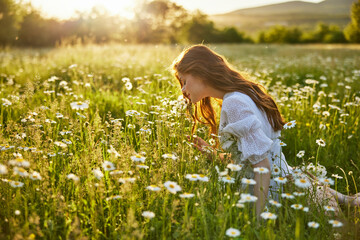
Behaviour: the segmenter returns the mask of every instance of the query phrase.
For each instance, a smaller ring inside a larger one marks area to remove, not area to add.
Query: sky
[[[31,2],[34,7],[40,10],[45,17],[55,17],[61,19],[68,19],[75,15],[76,10],[81,11],[90,11],[91,8],[95,6],[103,6],[110,14],[114,15],[118,14],[124,17],[130,18],[133,16],[132,11],[137,0],[24,0],[24,2]],[[218,14],[240,9],[284,2],[288,2],[290,0],[172,0],[182,6],[191,11],[198,9],[207,14]],[[314,2],[316,3],[324,0],[302,0],[308,2]]]

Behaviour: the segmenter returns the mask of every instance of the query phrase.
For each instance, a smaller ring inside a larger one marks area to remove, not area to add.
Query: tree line
[[[121,42],[138,43],[198,43],[202,42],[209,43],[346,43],[351,42],[360,43],[360,0],[352,4],[351,12],[351,21],[346,28],[342,29],[335,25],[320,23],[311,31],[305,31],[298,27],[288,27],[277,25],[260,32],[255,36],[250,37],[245,33],[240,31],[234,27],[218,28],[213,21],[209,20],[207,15],[199,11],[189,12],[181,6],[168,0],[147,0],[141,2],[135,9],[133,20],[117,16],[110,16],[105,9],[93,8],[89,13],[78,12],[76,17],[66,20],[49,19],[42,17],[40,13],[29,4],[24,5],[11,0],[0,0],[0,45],[5,46],[10,45],[40,47],[72,44]]]

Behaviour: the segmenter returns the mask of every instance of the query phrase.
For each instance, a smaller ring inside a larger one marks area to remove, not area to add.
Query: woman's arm
[[[270,171],[267,173],[263,174],[255,172],[254,177],[255,182],[256,180],[256,184],[254,187],[254,194],[258,199],[256,203],[256,214],[258,218],[265,207],[265,203],[267,198],[270,181],[271,172],[270,169],[270,163],[267,157],[264,160],[254,165],[252,165],[253,168],[260,167],[266,168]]]

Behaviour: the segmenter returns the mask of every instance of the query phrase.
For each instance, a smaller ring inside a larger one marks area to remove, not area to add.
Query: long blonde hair
[[[263,86],[259,84],[246,79],[237,71],[231,68],[230,65],[225,58],[203,45],[195,45],[184,50],[173,62],[172,67],[175,76],[179,81],[181,88],[183,87],[179,77],[179,73],[184,74],[190,74],[203,80],[212,87],[226,93],[236,91],[246,94],[253,100],[257,107],[266,113],[269,122],[274,130],[275,131],[281,130],[285,123],[283,118],[281,115],[275,102],[269,94],[267,94]],[[191,115],[195,123],[193,126],[192,132],[194,132],[197,122],[210,125],[210,133],[217,134],[216,114],[212,105],[210,97],[203,98],[199,104],[195,104],[195,110]],[[199,111],[206,122],[201,121],[199,117]]]

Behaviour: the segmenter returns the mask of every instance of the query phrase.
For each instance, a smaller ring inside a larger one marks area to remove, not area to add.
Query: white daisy
[[[155,185],[150,185],[146,187],[147,190],[154,191],[160,191],[161,189],[161,188]]]
[[[309,227],[317,229],[319,227],[319,223],[315,222],[311,221],[313,222],[308,222],[307,226],[308,224],[308,228]]]
[[[177,156],[173,154],[167,153],[168,154],[164,154],[161,156],[165,159],[168,159],[169,158],[173,160],[176,160],[178,157]]]
[[[255,185],[256,183],[256,181],[252,179],[242,178],[241,182],[244,184],[249,185]]]
[[[148,166],[143,164],[139,164],[135,166],[142,169],[147,169],[150,167]]]
[[[326,205],[324,207],[325,212],[326,211],[331,211],[335,212],[335,209],[333,207]]]
[[[168,190],[169,191],[174,194],[178,193],[177,192],[182,190],[182,189],[176,182],[168,181],[164,183],[164,185]]]
[[[209,180],[210,179],[206,176],[202,174],[200,174],[199,173],[198,178],[199,181],[208,182]]]
[[[227,165],[227,169],[228,168],[233,171],[240,171],[242,169],[242,165],[237,164],[233,164],[231,163]]]
[[[9,161],[9,164],[13,166],[24,167],[26,168],[30,167],[30,162],[25,160],[25,159],[19,157],[17,158]]]
[[[182,198],[190,198],[194,197],[194,194],[190,193],[185,193],[178,195]]]
[[[298,210],[303,208],[304,207],[300,204],[293,204],[292,203],[291,208]]]
[[[283,206],[282,205],[282,204],[276,201],[271,199],[270,201],[269,199],[269,203],[274,206],[279,207]]]
[[[14,169],[13,169],[15,174],[19,175],[23,177],[27,177],[29,175],[28,173],[24,168],[20,167],[14,167]]]
[[[303,196],[306,194],[303,192],[299,192],[295,191],[297,192],[293,192],[293,195],[298,196]]]
[[[295,180],[295,185],[301,188],[307,188],[311,186],[311,183],[305,178],[300,178]]]
[[[324,147],[326,144],[324,140],[320,138],[321,139],[317,139],[316,142],[319,146]]]
[[[111,200],[120,199],[123,197],[119,195],[115,195],[113,196],[107,197],[106,199],[107,201]]]
[[[332,224],[333,227],[339,227],[343,226],[343,223],[339,221],[335,220],[329,220],[329,223]]]
[[[226,235],[229,237],[236,237],[240,236],[240,231],[238,229],[232,228],[230,228],[226,230]]]
[[[282,192],[281,197],[288,199],[294,199],[295,198],[292,194],[288,193],[283,193]]]
[[[287,146],[287,144],[281,141],[280,141],[279,145],[283,147],[286,146]]]
[[[67,175],[67,178],[74,181],[75,182],[79,181],[79,177],[72,173],[71,173]]]
[[[83,110],[89,108],[89,104],[85,102],[77,101],[79,102],[74,102],[70,103],[71,108],[75,110]]]
[[[277,177],[273,179],[275,181],[279,183],[283,184],[287,182],[287,178],[283,177]]]
[[[221,177],[221,181],[227,183],[235,183],[235,179],[229,176],[224,176],[226,177]]]
[[[191,181],[197,181],[199,179],[199,175],[197,174],[186,174],[185,178]]]
[[[278,176],[281,172],[280,168],[276,165],[274,164],[272,168],[272,173],[271,171],[272,176]]]
[[[24,183],[17,181],[9,181],[9,183],[12,187],[17,188],[17,187],[21,187],[25,184]]]
[[[139,154],[137,154],[135,155],[130,157],[133,162],[140,162],[144,163],[146,158]]]
[[[287,122],[284,126],[283,125],[284,129],[288,129],[293,128],[296,124],[296,120],[291,120],[293,121]]]
[[[92,171],[95,177],[100,180],[104,175],[99,168],[95,168],[97,169],[93,169]]]
[[[269,169],[268,168],[260,167],[256,167],[255,169],[254,167],[254,172],[260,173],[261,174],[265,174],[269,172]]]
[[[319,182],[320,182],[326,185],[334,185],[334,180],[330,178],[319,178]]]
[[[126,177],[124,178],[119,178],[118,181],[119,182],[124,184],[128,182],[133,183],[136,181],[136,178]]]
[[[257,197],[250,194],[246,194],[242,193],[240,196],[240,200],[237,202],[240,203],[251,202],[255,202],[257,201]]]
[[[154,213],[150,211],[144,211],[143,213],[142,211],[142,216],[146,218],[151,219],[155,217],[155,213]]]
[[[303,150],[302,150],[298,152],[296,156],[299,158],[301,158],[305,155],[305,151]]]
[[[119,170],[114,170],[110,172],[110,175],[114,176],[117,175],[123,174],[123,171]]]
[[[275,220],[277,217],[278,216],[274,214],[269,212],[264,212],[259,215],[264,219],[270,219]]]
[[[115,167],[113,163],[109,161],[104,161],[104,164],[103,162],[102,166],[105,171],[108,171],[115,170]]]
[[[3,175],[8,173],[7,166],[2,164],[0,164],[0,174],[2,174]]]
[[[29,175],[29,178],[32,180],[42,180],[42,178],[40,174],[38,172],[34,171]]]

